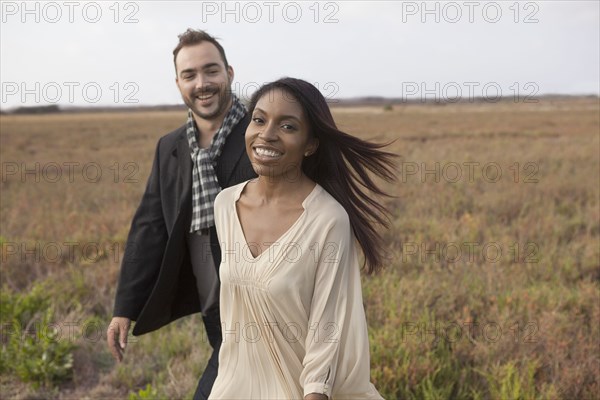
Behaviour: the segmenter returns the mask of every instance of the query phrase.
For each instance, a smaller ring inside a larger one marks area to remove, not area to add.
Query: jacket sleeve
[[[168,235],[162,209],[162,203],[160,185],[160,154],[161,138],[157,146],[151,172],[141,201],[132,221],[122,262],[118,287],[116,293],[113,316],[126,317],[132,320],[136,320],[150,295],[155,285],[168,239]]]

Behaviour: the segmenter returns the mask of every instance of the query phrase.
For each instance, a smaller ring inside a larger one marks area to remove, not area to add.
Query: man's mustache
[[[217,84],[212,86],[208,86],[195,91],[193,93],[194,96],[201,96],[210,94],[214,94],[219,92],[220,88]]]

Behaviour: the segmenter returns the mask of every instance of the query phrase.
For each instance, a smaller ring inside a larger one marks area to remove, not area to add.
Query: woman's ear
[[[309,143],[308,143],[304,154],[306,158],[307,157],[313,154],[317,151],[319,144],[319,140],[316,138],[311,138]]]

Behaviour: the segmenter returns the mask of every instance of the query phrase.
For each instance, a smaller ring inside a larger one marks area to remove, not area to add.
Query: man
[[[151,172],[144,195],[133,219],[122,264],[113,317],[107,332],[108,346],[116,360],[121,362],[131,321],[136,321],[132,335],[140,335],[157,329],[185,315],[201,312],[213,353],[198,385],[194,399],[203,399],[208,397],[218,369],[218,352],[221,342],[221,329],[219,315],[219,294],[218,267],[221,255],[214,225],[213,202],[220,189],[256,177],[246,153],[244,136],[250,117],[230,88],[235,73],[228,63],[222,46],[206,32],[189,29],[179,37],[179,43],[173,52],[177,84],[184,102],[189,109],[187,123],[161,138],[158,143]]]

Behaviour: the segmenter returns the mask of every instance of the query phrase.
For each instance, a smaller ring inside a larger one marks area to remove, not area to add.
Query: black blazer
[[[200,304],[185,237],[190,228],[192,211],[191,179],[192,165],[185,125],[161,138],[158,143],[152,168],[142,200],[133,218],[122,262],[113,315],[136,321],[132,335],[140,335],[157,329],[181,317],[200,311]],[[228,137],[215,168],[218,181],[222,189],[250,179],[256,176],[245,150],[244,134],[251,115],[247,115],[236,126]],[[221,255],[215,228],[210,227],[211,248],[216,267],[220,265]]]

